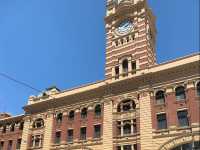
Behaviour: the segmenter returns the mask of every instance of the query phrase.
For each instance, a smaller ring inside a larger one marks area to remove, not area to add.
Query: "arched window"
[[[122,69],[124,70],[122,70],[124,74],[124,75],[128,75],[128,60],[126,58],[124,61],[123,59],[122,65]]]
[[[15,128],[15,124],[12,124],[10,127],[10,132],[14,132]]]
[[[185,88],[182,86],[180,86],[176,88],[175,91],[176,99],[179,100],[184,100],[186,98],[185,93]]]
[[[24,126],[24,122],[21,122],[19,126],[19,130],[23,130]]]
[[[193,141],[195,142],[187,143],[186,143],[177,147],[176,147],[171,150],[199,150],[200,148],[200,141]]]
[[[198,82],[197,85],[196,89],[197,91],[197,96],[200,96],[200,82]]]
[[[82,119],[87,118],[87,108],[83,108],[81,111],[81,118],[84,118]]]
[[[155,97],[156,100],[156,104],[164,104],[165,102],[165,95],[164,91],[160,91],[162,90],[158,91],[157,90]]]
[[[125,135],[130,134],[131,134],[131,124],[129,123],[125,123],[127,124],[124,124],[123,128],[123,132]]]
[[[68,120],[69,119],[70,120],[74,120],[74,118],[75,114],[73,110],[69,112]]]
[[[62,121],[63,115],[64,114],[60,113],[58,114],[57,114],[56,118],[56,122],[59,123],[63,122]]]
[[[44,123],[43,119],[39,118],[40,119],[36,119],[33,124],[33,128],[40,128],[44,127]]]
[[[7,127],[5,124],[3,127],[2,133],[6,133]]]
[[[134,101],[129,99],[127,100],[125,100],[120,103],[119,104],[117,108],[117,111],[120,112],[127,112],[135,109],[136,107],[136,105]]]
[[[99,104],[95,106],[95,116],[98,116],[96,117],[101,116],[101,105]]]

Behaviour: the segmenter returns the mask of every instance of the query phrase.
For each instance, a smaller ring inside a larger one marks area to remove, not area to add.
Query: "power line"
[[[43,93],[44,91],[38,89],[29,84],[22,81],[18,80],[15,78],[11,77],[11,76],[4,73],[0,72],[0,76],[1,76],[9,80],[21,85],[25,87],[33,90],[40,93]],[[49,94],[47,95],[53,99],[57,99],[55,97]]]
[[[42,91],[34,87],[29,84],[26,83],[22,81],[20,81],[4,73],[1,73],[0,71],[0,76],[1,76],[7,79],[19,84],[33,90],[38,92],[42,92]]]

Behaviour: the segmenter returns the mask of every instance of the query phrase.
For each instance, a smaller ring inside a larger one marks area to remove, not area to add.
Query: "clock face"
[[[123,35],[129,33],[133,28],[133,23],[131,21],[127,20],[126,20],[122,22],[121,22],[116,29],[116,33],[120,35]]]

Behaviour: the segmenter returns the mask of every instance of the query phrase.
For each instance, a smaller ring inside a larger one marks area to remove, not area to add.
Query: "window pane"
[[[95,116],[101,116],[101,105],[97,105],[95,108]]]
[[[132,146],[130,145],[124,145],[123,148],[123,150],[132,150]]]
[[[55,139],[55,143],[58,144],[60,143],[61,137],[61,132],[56,132]]]
[[[189,124],[187,116],[188,114],[186,110],[182,111],[180,111],[176,114],[178,115],[179,126],[183,127],[184,126],[189,126]]]
[[[95,125],[94,128],[94,138],[100,138],[101,134],[101,125]]]
[[[80,130],[80,139],[82,140],[86,140],[86,127],[82,127]]]
[[[158,129],[166,129],[167,127],[167,125],[166,114],[158,114],[157,117],[157,121]]]
[[[16,149],[20,149],[21,145],[21,139],[18,139],[17,142]]]
[[[182,146],[182,150],[192,150],[192,144],[185,144]]]
[[[185,91],[184,87],[180,87],[176,88],[175,92],[176,90],[176,99],[179,100],[183,100],[187,97],[185,95]]]
[[[67,140],[68,142],[72,142],[73,140],[73,129],[69,129],[68,132],[68,136]]]
[[[194,141],[194,150],[200,150],[200,141],[196,141],[195,143]]]
[[[197,85],[197,95],[200,96],[200,81]]]
[[[74,120],[74,111],[70,111],[69,116],[69,120]]]

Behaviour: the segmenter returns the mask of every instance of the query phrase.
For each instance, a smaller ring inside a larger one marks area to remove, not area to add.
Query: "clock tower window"
[[[122,66],[123,76],[128,76],[128,69],[129,71],[128,66],[128,60],[126,58],[124,61],[123,59]]]
[[[136,68],[137,70],[136,65],[136,61],[132,61],[131,65],[132,67],[132,74],[135,74],[136,72]]]
[[[119,79],[119,66],[116,66],[115,69],[115,79]]]

